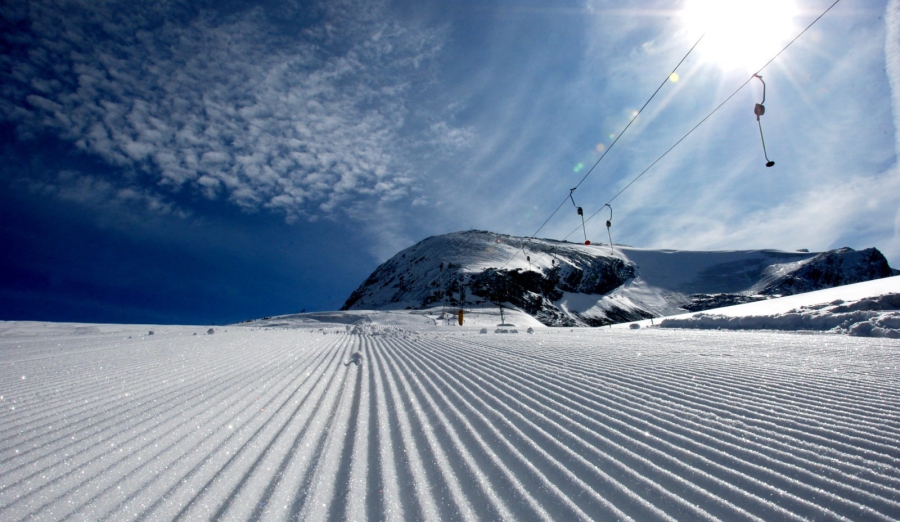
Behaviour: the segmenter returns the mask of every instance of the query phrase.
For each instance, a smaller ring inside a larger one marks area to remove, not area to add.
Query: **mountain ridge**
[[[485,231],[473,230],[431,236],[400,252],[378,267],[348,298],[341,310],[378,310],[423,309],[436,306],[492,306],[501,304],[522,310],[548,326],[599,326],[719,307],[886,277],[898,274],[875,247],[857,251],[846,247],[825,252],[758,250],[707,252],[645,249],[609,244],[584,245],[548,239],[523,238]]]

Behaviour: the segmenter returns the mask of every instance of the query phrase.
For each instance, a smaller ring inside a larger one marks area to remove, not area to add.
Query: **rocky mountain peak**
[[[464,307],[504,306],[518,308],[550,326],[597,326],[659,316],[687,310],[695,311],[886,277],[896,274],[878,249],[855,250],[844,248],[822,253],[772,251],[690,252],[638,249],[616,245],[586,245],[543,239],[532,239],[472,230],[429,237],[402,251],[378,267],[348,299],[341,310],[390,309],[423,309],[437,306]],[[702,288],[702,294],[691,290]]]

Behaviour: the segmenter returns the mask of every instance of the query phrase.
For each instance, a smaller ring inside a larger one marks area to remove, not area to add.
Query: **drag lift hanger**
[[[612,212],[613,212],[612,208],[610,204],[605,204],[604,206],[609,208],[610,212],[610,214],[609,218],[606,222],[606,225],[608,233],[610,244],[611,253],[614,253],[613,247],[613,243],[611,237],[611,231],[610,231],[612,223]]]
[[[570,198],[577,211],[577,213],[581,218],[583,231],[585,240],[584,245],[590,245],[590,241],[586,238],[586,231],[583,211],[582,207],[577,206],[575,202],[572,194],[578,187],[570,189]]]
[[[769,159],[767,155],[765,143],[762,130],[760,117],[765,114],[765,107],[764,105],[765,101],[766,85],[761,76],[757,74],[753,76],[759,79],[763,86],[763,92],[762,101],[756,104],[754,110],[759,128],[762,145],[766,162],[766,167],[771,167],[775,165],[775,162]]]

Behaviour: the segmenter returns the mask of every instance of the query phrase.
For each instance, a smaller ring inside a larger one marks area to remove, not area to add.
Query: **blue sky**
[[[113,0],[25,0],[0,5],[0,151],[0,319],[186,323],[224,323],[268,315],[337,308],[380,262],[429,235],[474,228],[529,237],[550,216],[700,36],[685,15],[683,2],[542,1],[442,2],[437,1],[149,2],[141,6]],[[900,134],[900,1],[843,0],[761,73],[768,87],[763,125],[768,155],[777,165],[766,169],[753,108],[763,95],[760,81],[751,82],[614,201],[613,241],[646,248],[718,249],[877,247],[900,266]],[[711,31],[572,196],[591,216],[746,81],[763,64],[731,64]],[[579,218],[569,202],[540,230],[539,237],[583,241]],[[779,49],[833,2],[796,0],[796,12],[786,20],[790,36],[770,36]],[[588,239],[605,240],[605,210],[587,224]],[[754,35],[787,16],[772,12]]]

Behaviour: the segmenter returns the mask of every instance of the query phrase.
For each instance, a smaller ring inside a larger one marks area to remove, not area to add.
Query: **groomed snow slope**
[[[481,334],[478,327],[416,326],[327,326],[280,329],[226,327],[208,336],[206,328],[0,323],[0,518],[46,520],[611,520],[898,520],[900,506],[900,340],[769,333],[665,330],[535,329],[534,333]]]

